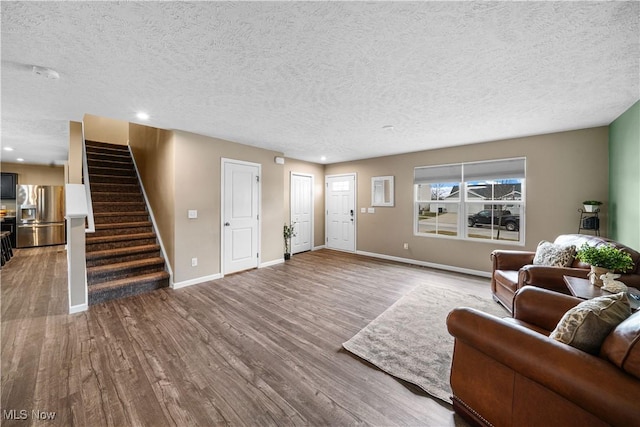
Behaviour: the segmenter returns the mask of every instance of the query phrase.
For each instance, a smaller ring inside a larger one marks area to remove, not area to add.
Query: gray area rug
[[[416,385],[434,397],[451,404],[451,392],[449,381],[454,339],[449,334],[446,327],[446,316],[455,307],[470,307],[501,317],[508,317],[508,312],[490,298],[483,298],[430,285],[419,285],[395,303],[343,345],[345,349],[376,366],[391,375]]]

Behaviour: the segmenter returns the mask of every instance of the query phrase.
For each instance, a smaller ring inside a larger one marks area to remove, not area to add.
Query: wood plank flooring
[[[163,289],[142,295],[92,306],[88,312],[67,315],[66,252],[60,247],[20,249],[1,272],[1,311],[2,425],[119,426],[303,425],[322,426],[366,425],[385,426],[465,426],[464,422],[454,415],[450,407],[430,398],[417,387],[401,382],[343,350],[341,345],[419,283],[443,284],[467,293],[489,296],[489,280],[326,250],[298,254],[285,264],[231,275],[219,280],[177,290]],[[33,415],[44,417],[55,412],[54,420],[38,421]]]

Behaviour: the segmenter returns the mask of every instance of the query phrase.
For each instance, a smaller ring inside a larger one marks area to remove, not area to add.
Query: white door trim
[[[310,196],[311,206],[310,218],[311,223],[310,236],[310,250],[313,250],[315,241],[314,238],[314,230],[315,226],[314,209],[315,205],[314,202],[315,190],[314,192],[315,180],[314,175],[310,174],[301,173],[290,171],[289,190],[290,194],[289,201],[290,205],[289,216],[289,222],[291,225],[291,220],[293,216],[293,199],[292,184],[293,176],[298,176],[307,177],[311,179],[311,192]],[[292,249],[292,255],[293,253],[293,247]]]
[[[261,164],[245,161],[221,157],[221,158],[220,207],[220,277],[224,277],[225,273],[224,268],[224,262],[225,248],[224,243],[225,239],[224,235],[225,195],[225,167],[227,163],[232,163],[257,167],[259,179],[258,186],[258,213],[259,217],[258,221],[257,238],[258,253],[257,262],[257,266],[260,266],[261,262],[261,230],[262,216],[261,212],[262,206],[262,198],[261,194],[262,186],[262,181]]]
[[[328,194],[328,179],[331,178],[352,176],[354,181],[354,198],[353,202],[354,210],[354,237],[354,251],[345,251],[356,253],[357,251],[357,202],[358,198],[357,193],[357,173],[353,172],[353,173],[338,174],[330,175],[325,175],[325,242],[325,247],[328,248],[328,201],[327,202]],[[333,250],[340,250],[338,249],[329,248]]]

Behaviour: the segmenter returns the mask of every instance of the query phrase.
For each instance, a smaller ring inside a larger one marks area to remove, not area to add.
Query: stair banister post
[[[67,243],[68,285],[69,314],[88,310],[88,294],[86,274],[85,245],[85,220],[88,214],[87,200],[85,188],[84,184],[66,184],[65,189],[65,216],[67,223]]]

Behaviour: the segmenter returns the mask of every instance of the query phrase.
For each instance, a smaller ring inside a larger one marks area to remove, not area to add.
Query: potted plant
[[[583,202],[584,210],[587,212],[595,212],[602,203],[603,202],[592,200],[587,200]]]
[[[610,245],[592,246],[586,243],[577,250],[576,258],[583,262],[591,265],[591,270],[589,274],[589,278],[592,284],[596,286],[602,286],[602,281],[599,277],[609,272],[625,272],[634,266],[631,256],[627,253]]]
[[[283,230],[283,234],[285,246],[284,260],[289,260],[291,256],[290,251],[290,246],[291,238],[296,236],[295,231],[295,223],[291,223],[291,225],[284,224]]]

